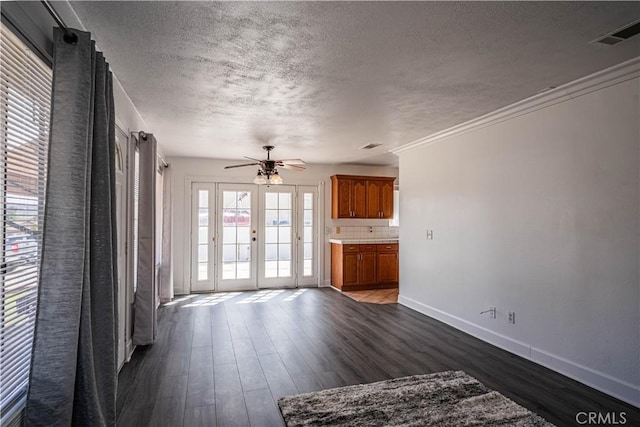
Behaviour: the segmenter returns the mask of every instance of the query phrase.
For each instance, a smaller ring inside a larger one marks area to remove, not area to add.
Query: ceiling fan
[[[245,158],[255,161],[252,163],[225,166],[225,169],[235,168],[249,166],[259,166],[257,174],[253,182],[256,184],[282,184],[283,180],[278,173],[277,169],[278,167],[295,171],[301,171],[305,169],[304,167],[300,166],[305,164],[304,160],[298,159],[274,160],[270,159],[270,153],[275,147],[270,145],[266,145],[262,147],[267,153],[267,159],[261,160],[245,156]]]

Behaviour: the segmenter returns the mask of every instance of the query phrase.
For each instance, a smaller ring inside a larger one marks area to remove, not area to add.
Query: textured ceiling
[[[276,146],[275,158],[299,157],[314,163],[392,164],[396,159],[385,151],[471,119],[530,96],[550,86],[560,85],[640,55],[640,35],[613,47],[588,43],[596,38],[640,17],[640,2],[276,2],[70,2],[82,22],[94,36],[130,97],[157,136],[166,155],[240,159],[243,155],[262,156],[261,146],[267,141]],[[367,152],[358,148],[372,142],[384,144]]]

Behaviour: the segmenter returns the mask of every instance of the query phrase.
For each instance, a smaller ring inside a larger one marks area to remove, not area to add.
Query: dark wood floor
[[[556,373],[501,350],[443,324],[397,304],[384,305],[359,303],[331,289],[309,289],[191,296],[160,309],[158,339],[154,345],[137,349],[130,362],[123,367],[119,377],[118,410],[120,426],[227,426],[242,425],[261,426],[284,425],[275,401],[282,396],[341,386],[446,370],[463,370],[480,381],[559,426],[576,425],[575,417],[578,412],[626,412],[627,425],[640,425],[640,416],[637,409]]]

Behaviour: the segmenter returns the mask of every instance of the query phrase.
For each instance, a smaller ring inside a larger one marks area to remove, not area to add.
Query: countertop
[[[331,238],[329,243],[344,244],[378,244],[395,243],[399,243],[399,238],[351,238],[345,239],[335,238]]]

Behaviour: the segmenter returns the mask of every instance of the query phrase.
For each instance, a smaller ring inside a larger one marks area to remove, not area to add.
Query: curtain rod
[[[141,137],[140,138],[146,141],[147,139],[147,134],[143,131],[131,131],[131,134],[135,136],[135,134],[137,134]],[[167,168],[170,166],[169,165],[162,156],[158,154],[157,156],[160,161],[165,168]]]
[[[71,44],[75,44],[78,40],[77,35],[70,30],[65,24],[62,19],[58,14],[50,3],[50,2],[45,0],[41,0],[41,2],[47,11],[51,16],[59,27],[63,30],[64,34],[63,39],[66,43]]]

